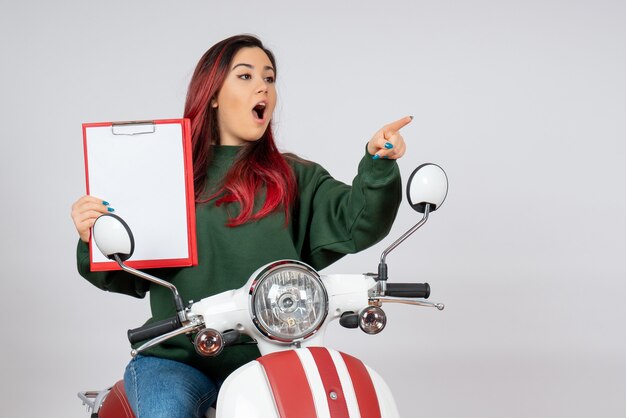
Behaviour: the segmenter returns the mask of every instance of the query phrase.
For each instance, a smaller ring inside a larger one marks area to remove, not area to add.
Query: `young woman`
[[[406,117],[383,127],[369,141],[351,187],[335,180],[320,165],[278,152],[272,134],[271,121],[276,102],[276,63],[273,55],[256,37],[241,35],[223,40],[209,49],[198,63],[189,87],[184,116],[191,119],[198,250],[199,264],[193,268],[161,269],[154,274],[175,284],[184,300],[196,300],[231,289],[240,288],[258,267],[279,259],[299,259],[320,270],[349,253],[354,253],[375,244],[389,232],[401,199],[401,181],[396,161],[405,153],[405,142],[398,131],[412,120]],[[235,369],[259,356],[256,346],[244,337],[239,344],[228,347],[219,357],[207,359],[198,355],[188,337],[182,336],[170,340],[133,359],[128,366],[124,378],[127,395],[136,415],[140,417],[201,417],[215,400],[220,383]],[[77,250],[78,270],[83,277],[99,288],[143,298],[149,290],[152,315],[150,322],[173,316],[174,312],[170,291],[122,272],[89,272],[88,243],[91,227],[98,216],[112,210],[107,202],[92,196],[83,196],[72,206],[72,216],[80,238]]]

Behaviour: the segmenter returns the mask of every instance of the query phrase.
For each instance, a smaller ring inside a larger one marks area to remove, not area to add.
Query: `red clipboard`
[[[82,124],[87,194],[106,200],[115,211],[113,213],[123,218],[133,232],[135,243],[135,253],[125,264],[138,269],[169,267],[186,267],[198,264],[196,233],[195,200],[193,178],[190,119],[165,119],[167,120],[87,123]],[[119,270],[117,263],[106,259],[89,239],[91,271]]]

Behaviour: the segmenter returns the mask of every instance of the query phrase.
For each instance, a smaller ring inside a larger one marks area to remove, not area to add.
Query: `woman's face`
[[[217,109],[217,114],[221,145],[241,145],[248,141],[256,141],[264,134],[270,122],[276,103],[275,76],[274,69],[269,58],[263,50],[257,47],[244,47],[237,52],[233,58],[229,71],[216,99],[212,101],[211,106]]]

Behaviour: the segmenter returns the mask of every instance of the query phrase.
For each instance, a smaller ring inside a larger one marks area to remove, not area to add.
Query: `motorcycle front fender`
[[[259,418],[313,418],[317,417],[384,418],[398,418],[399,414],[389,387],[379,375],[356,358],[337,351],[321,347],[309,347],[278,352],[266,355],[241,367],[228,377],[221,387],[217,405],[217,418],[238,418],[242,417]]]

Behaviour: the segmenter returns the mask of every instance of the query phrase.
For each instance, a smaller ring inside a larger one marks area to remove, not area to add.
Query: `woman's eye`
[[[237,77],[243,80],[249,80],[251,79],[251,75],[249,74],[242,74]]]
[[[274,83],[275,82],[275,78],[272,76],[270,76],[265,78],[266,82],[270,83]]]

